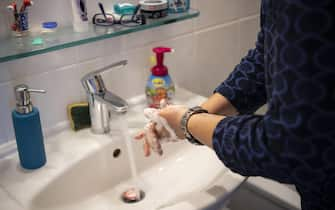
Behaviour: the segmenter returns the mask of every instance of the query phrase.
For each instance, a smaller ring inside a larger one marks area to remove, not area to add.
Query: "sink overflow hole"
[[[113,153],[113,157],[116,158],[118,158],[121,154],[121,149],[115,149]]]

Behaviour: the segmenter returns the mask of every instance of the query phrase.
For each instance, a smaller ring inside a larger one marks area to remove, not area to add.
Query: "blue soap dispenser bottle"
[[[30,95],[30,93],[45,93],[45,90],[39,90],[31,89],[26,85],[22,84],[15,87],[16,105],[16,109],[12,113],[13,124],[14,128],[17,145],[18,152],[21,166],[25,169],[36,169],[42,167],[46,162],[46,157],[43,139],[43,135],[41,125],[39,112],[37,108],[33,107]]]

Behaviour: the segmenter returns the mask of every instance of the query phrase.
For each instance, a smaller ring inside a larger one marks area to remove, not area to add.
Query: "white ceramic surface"
[[[260,177],[250,177],[247,182],[248,185],[254,189],[261,193],[266,197],[281,203],[281,204],[286,205],[288,209],[296,210],[300,210],[301,208],[300,196],[293,185],[287,185],[268,179]]]
[[[221,195],[227,195],[239,186],[244,178],[229,171],[218,159],[214,151],[204,146],[195,146],[186,142],[164,144],[164,155],[160,157],[155,154],[148,158],[144,157],[142,151],[142,143],[133,141],[135,159],[140,178],[134,182],[131,177],[129,159],[124,139],[119,127],[120,123],[114,115],[111,133],[107,135],[95,135],[88,129],[77,132],[67,130],[61,131],[56,135],[46,138],[47,164],[39,170],[27,171],[20,168],[16,153],[5,157],[0,160],[0,184],[6,196],[12,199],[12,203],[16,204],[26,210],[104,210],[141,209],[145,210],[158,209],[178,209],[183,206],[187,209],[197,209],[217,200]],[[130,109],[125,118],[129,126],[128,135],[132,136],[146,123],[142,113],[144,106],[145,98],[141,96],[130,99]],[[121,192],[134,185],[140,186],[146,193],[144,200],[135,204],[125,204],[120,198]],[[199,104],[204,98],[179,89],[177,103],[187,104],[188,106]],[[121,149],[121,156],[113,158],[113,152],[117,149]],[[0,210],[5,208],[4,204],[0,203]],[[1,194],[1,200],[8,199]]]

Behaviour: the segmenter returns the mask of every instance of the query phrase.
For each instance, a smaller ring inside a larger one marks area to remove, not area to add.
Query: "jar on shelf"
[[[58,25],[56,21],[55,23],[54,21],[52,22],[43,22],[41,27],[41,36],[45,44],[49,44],[48,45],[57,43],[57,29]]]
[[[11,28],[13,36],[17,37],[21,37],[27,35],[29,31],[29,25],[28,12],[26,11],[22,11],[24,12],[17,13],[12,17],[14,17],[12,21]]]
[[[187,12],[190,8],[190,0],[168,0],[169,6],[169,12],[172,13],[176,13]]]

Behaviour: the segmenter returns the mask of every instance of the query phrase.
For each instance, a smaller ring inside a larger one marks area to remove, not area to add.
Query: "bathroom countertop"
[[[23,209],[8,193],[1,189],[0,190],[0,209],[3,210],[23,210]]]
[[[247,185],[248,185],[264,195],[270,199],[272,199],[281,203],[282,204],[287,205],[287,209],[297,210],[301,209],[300,197],[294,186],[292,185],[281,184],[281,183],[268,179],[260,177],[249,177],[247,181]]]
[[[28,210],[35,196],[39,194],[43,188],[59,176],[65,171],[72,167],[79,161],[96,151],[107,146],[112,141],[120,141],[120,137],[113,136],[113,128],[111,134],[101,135],[93,135],[89,129],[85,129],[78,132],[71,131],[70,129],[60,126],[59,130],[53,128],[53,135],[47,134],[45,139],[45,143],[47,158],[47,164],[40,169],[31,171],[22,169],[19,165],[18,156],[16,152],[9,153],[0,157],[0,210]],[[191,93],[182,89],[178,89],[175,104],[184,104],[188,106],[193,106],[198,104],[205,100],[204,97]],[[233,173],[226,169],[230,172],[226,174],[227,180],[232,180],[227,184],[227,189],[235,187],[244,180],[244,177]],[[127,120],[131,122],[132,118],[141,119],[144,106],[138,106],[130,110],[129,117]],[[143,96],[139,96],[128,100],[130,107],[135,104],[145,101]],[[141,125],[129,123],[129,128],[134,134]],[[0,147],[0,154],[3,152],[2,149],[12,147],[9,145]],[[15,141],[12,141],[11,145],[15,147]],[[63,124],[68,125],[65,121]],[[144,116],[143,119],[144,126]]]

